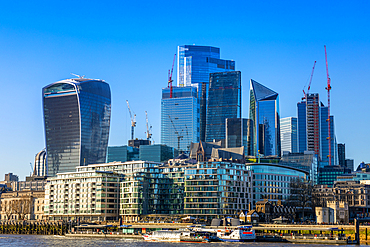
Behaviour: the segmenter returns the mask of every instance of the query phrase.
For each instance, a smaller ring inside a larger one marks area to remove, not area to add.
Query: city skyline
[[[114,4],[110,3],[98,4],[73,3],[74,11],[81,9],[91,13],[98,12],[102,14],[99,18],[76,15],[74,19],[56,18],[71,10],[72,2],[65,2],[61,5],[21,2],[14,3],[6,2],[0,11],[1,32],[0,45],[0,86],[4,95],[0,100],[2,118],[0,122],[2,140],[0,144],[0,176],[9,172],[19,175],[21,180],[32,171],[28,163],[34,163],[35,155],[45,147],[43,126],[41,88],[53,82],[71,77],[70,73],[76,73],[87,77],[103,79],[110,83],[112,95],[112,115],[109,145],[125,145],[130,137],[130,120],[125,101],[129,100],[133,111],[137,114],[136,137],[145,139],[145,110],[153,129],[153,137],[156,143],[160,143],[160,108],[161,90],[167,86],[167,73],[179,45],[193,44],[219,47],[222,52],[221,57],[236,61],[236,70],[242,71],[242,117],[248,118],[249,100],[249,80],[253,78],[279,93],[281,118],[297,116],[296,104],[303,95],[302,91],[309,78],[313,61],[317,61],[310,92],[321,94],[320,100],[326,105],[326,79],[324,45],[327,45],[329,72],[332,80],[331,101],[331,115],[335,116],[335,130],[338,143],[345,143],[347,158],[355,159],[355,169],[361,161],[369,162],[367,143],[370,132],[366,125],[368,118],[365,114],[370,107],[366,92],[370,89],[367,67],[370,61],[369,35],[366,31],[370,20],[366,12],[369,7],[368,2],[358,2],[350,5],[331,2],[324,3],[294,4],[286,2],[269,4],[236,2],[232,5],[216,5],[212,16],[200,20],[203,25],[196,25],[195,17],[184,24],[178,20],[171,22],[170,18],[176,19],[178,4],[162,9],[151,3]],[[190,11],[189,16],[194,17],[199,15],[190,6],[182,6],[184,11]],[[235,18],[232,24],[222,21],[230,17]],[[205,8],[208,3],[199,3],[199,9]],[[124,9],[125,15],[120,14]]]

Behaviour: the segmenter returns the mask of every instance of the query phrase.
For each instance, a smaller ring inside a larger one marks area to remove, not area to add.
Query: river
[[[95,246],[114,247],[118,246],[127,247],[155,247],[153,246],[162,247],[170,247],[179,246],[184,247],[198,245],[200,243],[176,243],[154,242],[146,242],[142,240],[118,239],[83,238],[76,238],[60,236],[40,235],[0,235],[0,246],[40,246],[44,247],[51,246],[75,247],[86,246]],[[339,246],[337,245],[314,245],[302,244],[278,243],[246,242],[248,243],[208,243],[213,247],[230,246],[234,247],[245,246],[254,246],[267,247],[271,246],[276,247],[286,247],[290,246],[295,247],[322,247]],[[363,247],[368,245],[359,245]]]

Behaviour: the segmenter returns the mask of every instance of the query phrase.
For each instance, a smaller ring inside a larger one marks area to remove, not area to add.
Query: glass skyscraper
[[[291,153],[296,153],[298,152],[297,133],[297,118],[295,117],[288,117],[286,118],[281,118],[280,121],[281,144],[281,150],[282,152],[287,151]]]
[[[226,148],[231,148],[244,146],[245,154],[247,156],[252,156],[253,154],[253,124],[252,120],[243,118],[227,118],[226,121]]]
[[[200,122],[199,130],[200,134],[200,140],[205,141],[206,119],[208,94],[209,76],[210,73],[231,71],[235,71],[235,61],[220,59],[220,48],[209,46],[187,45],[178,46],[177,75],[177,86],[181,87],[188,86],[193,86],[198,88],[198,97],[200,105],[200,110],[199,114]]]
[[[166,88],[162,89],[161,112],[161,143],[180,150],[178,151],[188,151],[190,147],[191,142],[195,143],[199,142],[199,106],[197,94],[197,88],[193,87],[173,87],[173,97],[170,99],[170,88]]]
[[[321,143],[320,156],[321,158],[320,167],[322,167],[326,165],[329,165],[329,139],[328,141],[329,133],[329,126],[327,121],[328,117],[328,107],[322,105],[320,108],[320,118],[321,122],[320,129],[320,137]],[[334,127],[334,116],[330,116],[330,127],[331,139],[330,143],[331,147],[331,165],[338,165],[338,152],[336,139]]]
[[[231,72],[210,73],[209,94],[207,108],[206,131],[206,142],[211,142],[214,140],[220,140],[225,139],[226,135],[225,134],[226,118],[241,118],[241,71],[233,71]]]
[[[254,126],[253,125],[254,137],[253,136],[254,143],[254,157],[261,153],[265,156],[281,156],[280,126],[279,101],[279,95],[274,91],[251,79],[250,84],[250,118],[253,122]]]
[[[43,98],[44,121],[46,142],[47,162],[47,176],[54,176],[58,173],[71,172],[75,171],[76,166],[82,166],[90,164],[105,163],[106,157],[109,134],[111,109],[111,97],[110,88],[108,84],[102,80],[98,80],[81,78],[74,78],[60,81],[49,85],[43,88],[42,92]]]

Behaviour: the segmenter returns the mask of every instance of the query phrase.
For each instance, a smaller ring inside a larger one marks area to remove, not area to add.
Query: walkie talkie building
[[[44,119],[47,159],[47,176],[54,176],[58,173],[67,172],[74,172],[76,167],[90,164],[105,163],[106,157],[109,134],[111,109],[111,97],[110,88],[108,84],[102,80],[89,79],[83,78],[74,78],[53,83],[43,88],[42,92],[43,100]]]

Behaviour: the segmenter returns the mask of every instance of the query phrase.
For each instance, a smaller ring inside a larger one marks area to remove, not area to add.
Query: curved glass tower
[[[108,142],[111,110],[111,97],[110,88],[108,84],[102,80],[80,78],[64,80],[51,84],[43,88],[42,92],[43,96],[44,121],[46,142],[47,162],[47,176],[54,176],[58,173],[67,172],[74,172],[76,166],[82,166],[90,164],[103,163],[106,161],[106,155]]]
[[[265,156],[281,156],[280,124],[279,107],[279,97],[278,93],[251,79],[250,84],[250,118],[253,122],[254,139],[254,157],[261,153]]]

